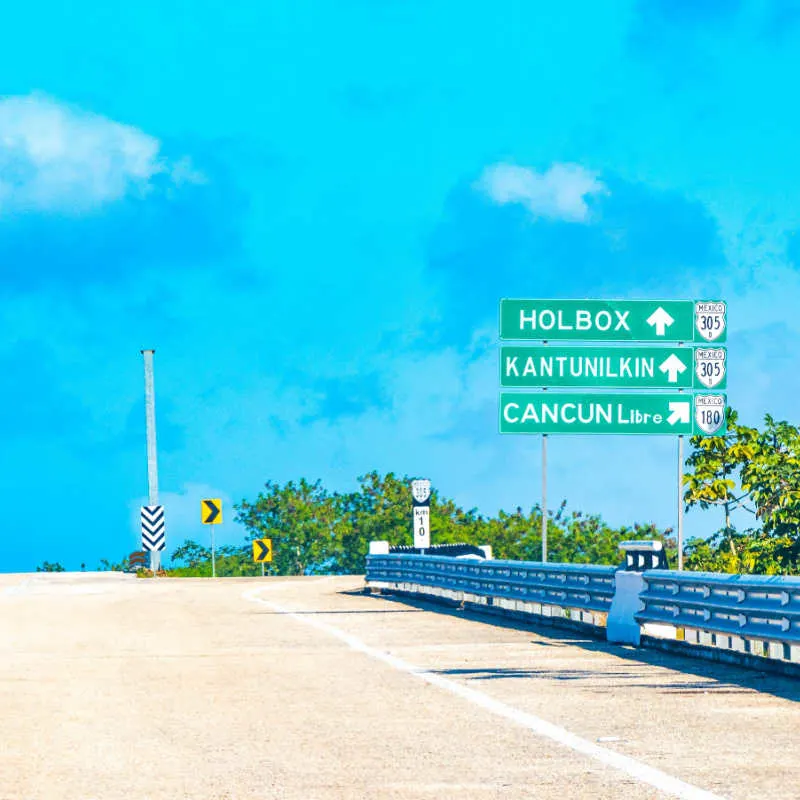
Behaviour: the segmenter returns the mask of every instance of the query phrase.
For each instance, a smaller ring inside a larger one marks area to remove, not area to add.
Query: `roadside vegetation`
[[[710,521],[708,538],[689,539],[684,545],[685,569],[720,572],[767,574],[800,574],[800,429],[766,415],[762,428],[740,425],[736,412],[729,409],[727,433],[717,437],[693,437],[684,475],[684,499],[688,513],[704,513]],[[264,566],[269,575],[351,574],[362,572],[370,540],[387,540],[392,546],[411,543],[410,518],[411,498],[410,477],[372,472],[360,477],[357,490],[348,493],[328,492],[319,481],[267,482],[259,496],[235,505],[236,519],[246,531],[242,545],[224,545],[216,549],[216,574],[220,576],[261,575],[261,565],[252,562],[252,539],[269,538],[273,543],[273,562]],[[539,505],[486,516],[460,507],[433,488],[431,496],[431,542],[436,544],[457,543],[491,545],[494,558],[537,561],[541,556],[542,515]],[[627,539],[658,539],[664,543],[672,568],[678,562],[673,528],[661,529],[650,523],[613,528],[599,516],[569,509],[566,501],[548,515],[548,560],[553,562],[619,564],[623,558],[618,544]],[[171,576],[211,577],[211,549],[189,539],[175,551],[165,573]],[[131,570],[126,558],[114,564],[104,559],[98,570]],[[731,520],[737,511],[753,523],[738,529]],[[60,564],[43,563],[36,571],[63,571]]]

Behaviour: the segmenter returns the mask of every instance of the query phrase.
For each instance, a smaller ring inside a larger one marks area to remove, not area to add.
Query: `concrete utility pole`
[[[146,423],[147,437],[147,454],[149,497],[149,506],[159,505],[159,496],[157,466],[157,456],[154,383],[153,360],[154,350],[141,350],[144,358]],[[160,552],[153,550],[150,554],[151,569],[155,575],[160,567]]]

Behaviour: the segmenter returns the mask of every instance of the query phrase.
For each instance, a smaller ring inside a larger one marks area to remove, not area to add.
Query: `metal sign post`
[[[547,529],[548,525],[547,506],[547,434],[543,434],[542,439],[542,540],[542,562],[547,563]]]
[[[223,520],[222,513],[222,500],[218,498],[204,499],[201,502],[201,523],[212,525],[211,533],[212,578],[216,577],[214,525],[221,524]]]
[[[683,502],[682,491],[684,459],[684,447],[683,436],[678,436],[678,509],[677,534],[678,568],[679,572],[683,570]]]

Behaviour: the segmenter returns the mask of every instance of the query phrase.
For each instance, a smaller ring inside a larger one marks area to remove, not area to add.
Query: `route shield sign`
[[[726,307],[724,302],[696,302],[695,307],[695,329],[701,339],[711,342],[724,340],[726,327]]]
[[[502,299],[500,303],[500,339],[505,340],[520,340],[652,342],[724,342],[727,332],[725,303],[713,301],[639,300],[590,300]]]
[[[697,347],[694,352],[694,356],[696,385],[702,386],[708,389],[724,388],[726,383],[726,348],[718,348],[708,349]]]
[[[686,347],[585,346],[523,346],[501,346],[500,360],[500,384],[506,388],[607,388],[630,389],[723,389],[726,382],[726,352],[724,348],[705,349]]]
[[[699,395],[695,397],[695,422],[698,429],[697,432],[709,435],[716,435],[724,425],[725,419],[725,397],[721,395]]]
[[[500,399],[500,433],[549,434],[590,434],[719,435],[725,431],[725,395],[696,395],[677,393],[650,394],[618,393],[502,392]]]

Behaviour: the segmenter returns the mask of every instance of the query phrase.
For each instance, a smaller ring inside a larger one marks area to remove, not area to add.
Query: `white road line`
[[[543,719],[505,704],[483,693],[416,666],[386,652],[375,649],[354,636],[311,616],[298,613],[263,598],[258,594],[272,587],[262,587],[246,592],[242,595],[244,599],[262,604],[299,622],[315,628],[345,643],[352,649],[440,688],[492,713],[510,720],[534,733],[616,769],[671,796],[685,800],[724,800],[721,796],[693,786],[632,758],[597,745]]]

